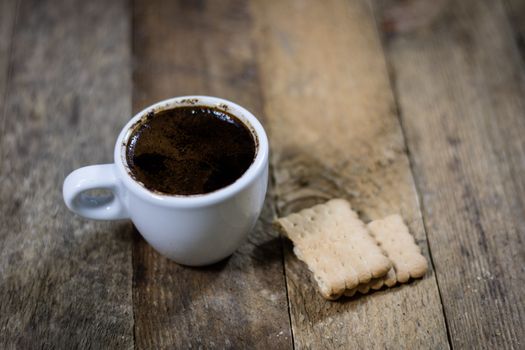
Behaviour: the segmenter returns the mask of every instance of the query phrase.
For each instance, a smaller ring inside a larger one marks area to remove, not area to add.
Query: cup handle
[[[116,173],[115,164],[103,164],[83,167],[76,170],[69,174],[64,181],[63,188],[63,196],[66,206],[73,212],[86,218],[98,220],[112,220],[129,218],[129,215],[123,203],[121,196],[121,188]],[[86,192],[91,190],[108,190],[110,194],[102,195],[91,195]]]

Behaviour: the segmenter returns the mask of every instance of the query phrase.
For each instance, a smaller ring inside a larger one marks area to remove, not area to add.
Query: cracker
[[[305,263],[313,274],[322,295],[327,299],[335,299],[341,296],[345,291],[368,283],[385,275],[392,267],[391,262],[385,257],[373,238],[369,235],[365,226],[352,209],[347,201],[342,199],[333,199],[325,203],[315,206],[276,220],[276,224],[281,230],[294,244],[294,254]]]
[[[400,215],[391,215],[383,219],[370,222],[367,226],[369,232],[379,244],[385,254],[392,262],[393,266],[386,276],[372,281],[366,284],[360,285],[352,289],[345,291],[345,296],[352,296],[358,291],[365,295],[370,289],[376,290],[379,289],[384,285],[390,287],[398,283],[405,283],[411,278],[420,278],[425,274],[428,268],[427,262],[402,219]]]
[[[380,220],[376,220],[369,223],[367,227],[370,233],[375,239],[386,255],[392,261],[398,283],[405,283],[411,278],[420,278],[425,274],[428,268],[427,262],[425,258],[421,253],[419,246],[415,242],[414,237],[410,234],[408,229],[400,215],[391,215]]]
[[[369,283],[362,284],[352,289],[349,289],[344,292],[344,295],[348,297],[355,295],[355,293],[359,291],[361,294],[365,294],[372,290],[378,290],[385,286],[390,287],[394,286],[397,282],[396,276],[394,268],[391,268],[385,276],[371,280]]]

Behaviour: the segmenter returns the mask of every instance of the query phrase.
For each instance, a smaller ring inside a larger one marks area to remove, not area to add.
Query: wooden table
[[[200,1],[0,0],[0,349],[142,348],[327,349],[525,348],[525,258],[523,242],[525,231],[525,5],[518,0],[468,0],[449,3],[435,20],[402,33],[380,34],[384,1],[334,0]],[[89,164],[110,162],[117,133],[133,113],[158,100],[184,94],[209,94],[231,99],[253,111],[263,122],[270,136],[272,181],[263,215],[246,243],[230,258],[209,268],[184,268],[160,256],[145,243],[130,222],[94,222],[74,216],[62,203],[61,187],[64,177],[73,169]],[[347,197],[365,221],[398,212],[404,216],[431,266],[423,281],[335,302],[322,300],[304,265],[293,255],[290,242],[280,238],[271,225],[272,219],[333,197]]]

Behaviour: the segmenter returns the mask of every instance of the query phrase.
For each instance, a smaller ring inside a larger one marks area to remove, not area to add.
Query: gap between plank
[[[522,67],[522,71],[525,71],[525,38],[518,27],[516,26],[515,21],[511,16],[510,12],[513,10],[513,6],[508,1],[502,0],[500,3],[503,9],[503,12],[506,19],[507,29],[509,31],[509,35],[513,40],[517,53],[518,58],[519,56],[520,66]],[[519,22],[520,16],[518,13],[517,18]]]
[[[291,337],[292,349],[295,349],[295,345],[294,332],[292,322],[291,308],[291,304],[289,295],[288,290],[288,280],[286,272],[285,249],[285,244],[283,236],[279,232],[279,239],[281,243],[282,261],[282,266],[285,283],[284,282],[286,295],[288,316],[289,316],[290,331]],[[270,181],[272,193],[271,193],[270,197],[274,204],[275,213],[278,218],[280,215],[279,210],[277,204],[277,195],[273,190],[275,182],[275,177],[272,164],[270,166]]]
[[[135,0],[131,0],[127,2],[128,6],[128,10],[127,12],[131,17],[127,20],[130,24],[129,33],[130,33],[129,38],[130,56],[131,62],[130,66],[131,70],[130,74],[131,82],[131,114],[134,115],[133,105],[135,85],[134,82],[134,66],[135,40]],[[131,291],[132,313],[132,321],[133,349],[137,349],[136,332],[136,312],[134,290],[136,282],[135,265],[135,246],[136,242],[134,237],[135,233],[133,227],[133,223],[131,223],[132,238],[131,257],[131,262],[130,260],[132,274],[131,275]]]

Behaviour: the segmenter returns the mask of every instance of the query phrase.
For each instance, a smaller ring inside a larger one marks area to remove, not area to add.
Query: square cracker
[[[362,284],[354,288],[346,290],[344,293],[345,296],[350,297],[354,295],[359,291],[361,294],[365,294],[372,290],[380,290],[385,284],[388,288],[394,286],[397,282],[396,274],[394,268],[392,267],[385,276],[379,278],[373,279],[370,282]]]
[[[364,224],[352,209],[347,201],[342,199],[333,199],[325,203],[315,206],[276,220],[276,224],[287,237],[293,242],[295,255],[306,264],[313,274],[322,295],[327,299],[335,299],[341,296],[346,290],[355,288],[361,284],[366,284],[373,280],[384,276],[391,268],[391,262],[384,255],[374,240],[368,233]]]
[[[420,278],[425,274],[428,268],[427,261],[421,253],[419,248],[400,215],[391,215],[379,220],[374,220],[367,225],[368,231],[377,242],[385,254],[392,262],[393,266],[386,276],[358,286],[352,289],[345,291],[345,296],[352,296],[358,291],[364,294],[371,289],[375,290],[379,289],[384,285],[390,287],[398,283],[405,283],[411,278]]]

